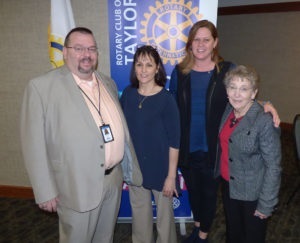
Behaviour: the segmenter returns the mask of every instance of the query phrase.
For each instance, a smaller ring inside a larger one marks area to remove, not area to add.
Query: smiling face
[[[242,79],[239,77],[233,77],[228,84],[226,88],[229,101],[232,106],[233,106],[234,110],[242,116],[247,112],[251,105],[253,100],[255,97],[257,93],[257,89],[254,89],[251,83],[248,79]]]
[[[218,39],[214,39],[209,29],[205,27],[198,29],[194,38],[191,46],[192,52],[196,60],[211,60],[211,55],[212,57],[213,50],[217,45]]]
[[[152,57],[148,55],[140,55],[137,59],[137,60],[134,67],[135,69],[135,73],[140,85],[147,85],[151,83],[155,83],[155,76],[158,71],[158,65],[157,65]]]
[[[96,47],[95,41],[92,35],[78,32],[75,32],[70,35],[68,46],[63,48],[63,52],[64,60],[70,71],[76,75],[81,79],[90,80],[95,69],[96,69],[98,57],[98,52],[94,51]]]

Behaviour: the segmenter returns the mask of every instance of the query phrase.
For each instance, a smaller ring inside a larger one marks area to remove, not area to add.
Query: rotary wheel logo
[[[177,209],[180,205],[180,200],[176,198],[173,197],[173,209]]]
[[[198,13],[198,7],[192,7],[192,2],[186,2],[183,0],[163,0],[155,2],[155,7],[151,6],[149,8],[150,13],[145,13],[144,16],[146,20],[141,22],[142,28],[140,32],[143,36],[140,41],[157,47],[157,49],[162,59],[164,64],[169,63],[173,65],[181,61],[185,54],[185,45],[187,41],[190,28],[194,23],[201,19],[202,15]]]

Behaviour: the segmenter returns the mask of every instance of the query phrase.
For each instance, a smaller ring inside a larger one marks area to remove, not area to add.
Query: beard
[[[96,65],[91,66],[91,68],[87,69],[86,69],[82,67],[81,66],[80,64],[87,61],[90,62],[92,62],[92,59],[88,57],[89,58],[83,58],[79,63],[78,67],[78,71],[83,74],[90,74],[94,72],[96,68]]]

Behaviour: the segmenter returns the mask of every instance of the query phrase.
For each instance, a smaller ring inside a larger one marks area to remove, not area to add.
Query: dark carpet
[[[0,243],[53,243],[58,242],[58,219],[56,215],[44,212],[39,209],[33,200],[18,199],[10,198],[0,198]],[[288,205],[285,205],[291,194],[300,182],[299,166],[296,158],[292,136],[290,132],[282,131],[282,148],[283,156],[282,165],[283,169],[282,176],[282,182],[280,192],[280,201],[276,210],[270,219],[268,224],[267,243],[300,243],[300,189]],[[222,204],[219,198],[216,216],[213,224],[209,238],[209,243],[225,243],[225,223]],[[131,242],[131,225],[124,223],[117,223],[115,230],[115,234],[114,243],[127,243]],[[190,222],[185,224],[187,233],[191,232],[193,226]],[[185,237],[180,235],[180,227],[177,223],[178,241],[180,242]]]

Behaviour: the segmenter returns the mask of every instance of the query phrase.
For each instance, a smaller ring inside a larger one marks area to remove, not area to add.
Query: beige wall
[[[300,113],[300,30],[300,12],[287,12],[285,13],[251,14],[245,15],[219,16],[217,24],[220,36],[221,52],[224,58],[240,64],[248,64],[254,66],[260,74],[261,78],[259,93],[259,99],[271,101],[277,109],[283,122],[292,123],[295,114]]]
[[[43,73],[51,68],[48,58],[47,41],[47,28],[50,16],[50,0],[0,0],[0,34],[1,38],[0,51],[0,93],[1,97],[0,110],[1,114],[0,125],[0,185],[31,186],[24,167],[20,150],[19,135],[19,115],[22,96],[25,85],[32,78]],[[261,98],[271,100],[277,108],[283,121],[291,123],[295,113],[300,111],[300,97],[297,93],[300,89],[299,41],[300,37],[299,27],[300,17],[300,12],[288,13],[224,16],[218,18],[218,27],[222,44],[222,56],[237,63],[252,64],[258,69],[261,74],[263,81],[261,85]],[[107,0],[72,0],[73,9],[76,25],[88,27],[94,31],[97,41],[101,48],[100,59],[100,68],[104,73],[110,74],[109,64]]]
[[[19,116],[21,101],[24,89],[29,80],[51,69],[48,56],[47,37],[47,30],[50,17],[50,0],[0,0],[0,34],[1,38],[0,51],[0,96],[1,94],[0,111],[1,115],[0,122],[0,185],[8,185],[29,186],[30,184],[24,167],[20,150],[19,133]],[[100,48],[101,56],[99,64],[101,70],[108,74],[110,73],[109,64],[108,33],[107,0],[72,0],[72,4],[76,26],[86,26],[93,30]]]

